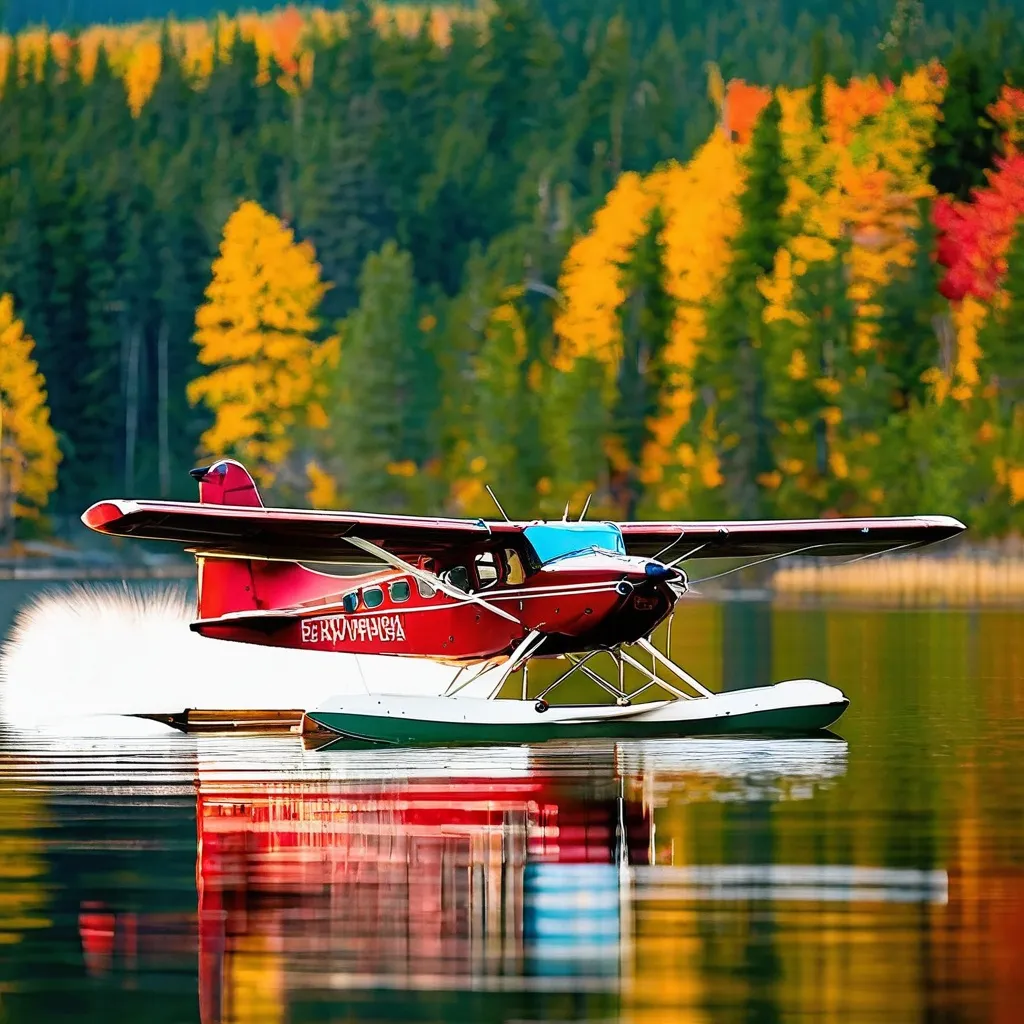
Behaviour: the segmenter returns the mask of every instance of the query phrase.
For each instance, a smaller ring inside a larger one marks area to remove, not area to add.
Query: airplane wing
[[[902,547],[920,547],[958,535],[966,528],[960,521],[948,516],[909,516],[903,517],[804,520],[637,522],[619,523],[628,553],[646,557],[661,556],[666,563],[692,552],[692,558],[753,557],[801,553],[811,556],[849,556],[879,552]]]
[[[97,502],[81,516],[88,527],[109,535],[176,542],[201,553],[293,561],[376,562],[377,558],[344,541],[347,536],[366,540],[402,558],[437,557],[463,545],[484,544],[492,536],[510,540],[530,524],[479,520],[224,505],[202,503],[113,499]],[[842,555],[870,554],[900,547],[919,547],[955,536],[966,528],[954,518],[941,516],[912,517],[802,520],[637,522],[619,523],[628,553],[650,558],[661,554],[665,562],[689,553],[692,558],[769,556],[777,554]]]
[[[375,562],[375,558],[343,540],[347,535],[369,541],[397,555],[411,558],[419,556],[435,557],[464,544],[486,541],[491,532],[490,525],[480,520],[238,506],[185,502],[143,501],[116,499],[94,503],[81,518],[92,529],[109,535],[176,542],[201,553],[294,561]]]

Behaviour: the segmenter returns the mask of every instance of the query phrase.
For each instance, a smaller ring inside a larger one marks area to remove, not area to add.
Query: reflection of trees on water
[[[847,745],[827,740],[686,740],[540,747],[521,776],[468,775],[460,780],[404,780],[367,787],[334,781],[322,790],[308,784],[243,788],[202,781],[198,797],[201,958],[204,1015],[209,1019],[234,1018],[237,999],[252,998],[248,982],[258,961],[266,979],[269,958],[274,960],[272,1000],[301,1001],[300,990],[326,990],[346,1002],[365,990],[506,993],[501,1001],[550,999],[559,993],[601,997],[617,1007],[638,978],[633,919],[642,912],[635,872],[642,865],[656,872],[672,853],[656,840],[655,818],[672,797],[695,802],[758,797],[770,800],[804,798],[843,774]],[[642,888],[649,895],[658,889],[657,875],[646,875]],[[574,757],[590,770],[572,778]]]
[[[101,766],[131,764],[132,793],[81,797],[76,810],[54,788],[28,806],[0,791],[0,849],[22,850],[41,872],[16,878],[0,857],[4,893],[43,893],[27,914],[39,927],[11,930],[0,977],[35,984],[11,1019],[29,1019],[58,997],[43,988],[44,966],[59,972],[69,1003],[90,985],[98,1000],[81,1014],[109,1020],[112,1006],[166,1020],[195,1016],[198,985],[206,1021],[303,1019],[317,1014],[360,1019],[504,1020],[508,1019],[741,1020],[754,1014],[859,1019],[1016,1020],[1018,965],[1024,955],[1024,843],[1011,810],[1024,805],[1020,722],[1024,708],[1024,659],[1014,613],[875,612],[772,610],[766,678],[818,674],[849,691],[854,705],[839,725],[847,741],[699,739],[450,751],[304,751],[299,743],[175,739],[174,774],[163,773],[156,739],[115,749],[63,740],[60,753],[15,751],[4,764],[23,790],[65,774],[109,786]],[[744,643],[747,620],[695,602],[693,618],[676,620],[691,635],[689,667],[718,686],[729,669],[724,646]],[[169,779],[189,783],[189,804],[157,791]]]

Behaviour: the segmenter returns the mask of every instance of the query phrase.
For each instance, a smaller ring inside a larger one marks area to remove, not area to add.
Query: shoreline
[[[984,548],[953,555],[945,554],[900,555],[845,564],[805,562],[775,568],[770,574],[757,574],[758,579],[739,572],[733,582],[704,591],[708,597],[725,600],[748,598],[766,599],[810,597],[877,600],[898,603],[934,605],[1024,604],[1024,556],[1015,543],[1012,550]],[[24,561],[11,560],[0,566],[0,581],[74,582],[78,581],[165,580],[190,582],[195,579],[195,564],[188,562],[162,564],[76,565],[27,557]]]
[[[14,580],[50,582],[141,580],[183,580],[191,581],[195,579],[196,569],[194,564],[150,566],[142,565],[82,566],[50,564],[35,564],[35,560],[26,560],[24,564],[11,563],[0,566],[0,580]]]
[[[1004,605],[1024,603],[1024,558],[1019,554],[989,550],[955,555],[905,555],[845,565],[803,564],[779,567],[768,582],[774,596],[860,598],[918,605]]]

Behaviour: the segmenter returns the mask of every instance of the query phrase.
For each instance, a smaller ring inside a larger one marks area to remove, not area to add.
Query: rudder
[[[245,559],[234,559],[197,555],[198,584],[197,589],[198,618],[215,618],[230,612],[253,610],[258,608],[252,563]],[[244,466],[232,459],[222,459],[208,466],[194,468],[189,473],[198,483],[200,504],[229,505],[239,507],[264,507],[254,480]]]
[[[201,504],[231,505],[238,507],[264,507],[255,482],[247,470],[237,461],[230,459],[222,459],[208,466],[194,468],[189,473],[199,484],[199,500]]]
[[[231,612],[254,610],[258,608],[251,560],[197,555],[197,617],[201,619],[216,618]]]

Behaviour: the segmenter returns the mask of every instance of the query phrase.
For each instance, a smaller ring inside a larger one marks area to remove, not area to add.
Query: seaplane
[[[194,554],[198,568],[197,613],[190,629],[207,638],[299,650],[430,660],[451,668],[444,686],[431,695],[367,691],[333,696],[303,711],[302,726],[351,741],[397,745],[429,743],[502,743],[578,737],[656,737],[733,733],[809,733],[827,729],[850,704],[842,690],[815,679],[796,679],[715,694],[653,643],[653,637],[692,588],[686,566],[705,559],[744,559],[737,569],[791,555],[861,558],[947,540],[966,528],[948,515],[807,520],[618,522],[579,519],[512,521],[494,498],[500,520],[448,518],[265,507],[251,474],[237,461],[224,459],[190,471],[199,488],[199,502],[110,499],[95,503],[81,515],[87,527],[107,535],[177,543]],[[606,695],[602,703],[558,703],[548,699],[573,676],[587,679]],[[529,669],[539,659],[560,659],[557,677],[531,695]],[[521,684],[511,697],[505,685],[521,670]],[[332,562],[348,575],[314,568]],[[600,658],[611,661],[611,671],[596,671]]]

